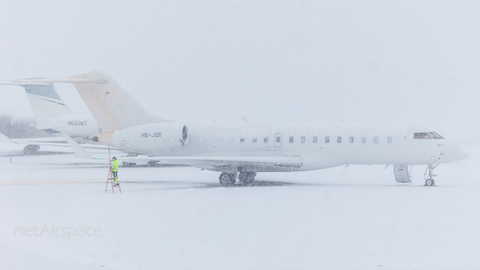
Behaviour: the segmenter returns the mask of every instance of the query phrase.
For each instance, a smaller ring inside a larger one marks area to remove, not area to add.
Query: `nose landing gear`
[[[425,186],[436,186],[435,183],[435,179],[434,181],[433,177],[438,175],[433,174],[433,170],[439,165],[435,165],[429,164],[427,167],[425,174]],[[428,172],[428,177],[427,174],[427,170]]]

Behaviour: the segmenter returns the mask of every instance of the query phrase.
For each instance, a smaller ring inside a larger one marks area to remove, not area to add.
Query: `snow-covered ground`
[[[222,187],[218,183],[218,173],[186,167],[165,167],[119,168],[122,193],[104,193],[108,167],[105,163],[79,162],[70,154],[38,156],[14,156],[11,163],[8,156],[0,157],[0,264],[2,269],[466,269],[480,269],[480,186],[476,172],[480,159],[480,146],[462,146],[472,154],[468,159],[438,167],[435,172],[437,187],[423,187],[424,166],[414,167],[414,184],[398,184],[394,181],[392,166],[386,169],[382,166],[358,166],[340,167],[318,171],[297,173],[258,173],[255,186]]]

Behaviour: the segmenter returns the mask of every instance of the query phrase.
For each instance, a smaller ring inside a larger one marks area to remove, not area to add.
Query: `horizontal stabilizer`
[[[11,82],[9,83],[0,83],[0,85],[14,86],[31,85],[48,85],[48,83],[36,83],[32,82],[26,83],[21,83]]]
[[[19,84],[23,84],[30,83],[28,84],[48,83],[73,83],[71,84],[78,83],[108,83],[109,81],[105,79],[92,77],[76,78],[69,77],[67,78],[59,78],[37,79],[25,79],[11,80],[9,81],[14,82]]]

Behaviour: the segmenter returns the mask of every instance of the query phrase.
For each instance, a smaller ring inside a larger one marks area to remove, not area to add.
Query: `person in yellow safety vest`
[[[118,175],[118,170],[119,162],[116,157],[113,157],[113,162],[111,166],[111,170],[114,178],[115,178],[115,185],[113,186],[119,186]]]

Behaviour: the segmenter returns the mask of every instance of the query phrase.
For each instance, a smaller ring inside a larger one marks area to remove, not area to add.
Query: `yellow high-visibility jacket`
[[[112,164],[112,171],[118,171],[119,162],[118,160],[114,160]]]

